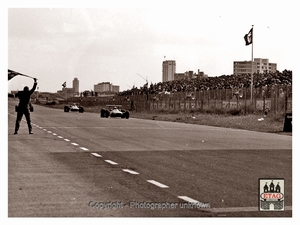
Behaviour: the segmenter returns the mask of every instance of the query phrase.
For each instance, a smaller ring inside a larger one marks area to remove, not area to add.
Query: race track
[[[101,118],[99,114],[70,112],[66,113],[61,110],[34,105],[34,111],[31,115],[34,135],[29,135],[26,122],[22,121],[18,135],[13,135],[16,116],[14,108],[18,101],[8,100],[8,217],[217,217],[221,216],[290,217],[292,213],[292,137],[289,136],[170,122],[137,119]],[[285,212],[258,212],[258,178],[285,178]]]

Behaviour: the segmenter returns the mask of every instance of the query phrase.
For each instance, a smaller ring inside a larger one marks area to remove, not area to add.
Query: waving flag
[[[18,75],[20,75],[20,74],[14,71],[8,69],[8,80],[9,80]]]
[[[253,42],[253,28],[250,28],[252,29],[248,32],[249,33],[245,35],[244,37],[245,43],[246,41],[246,46],[252,44]]]
[[[8,69],[8,80],[9,80],[18,75],[25,76],[25,77],[34,78],[32,77],[21,73]]]
[[[63,88],[67,87],[66,86],[66,81],[62,84]]]

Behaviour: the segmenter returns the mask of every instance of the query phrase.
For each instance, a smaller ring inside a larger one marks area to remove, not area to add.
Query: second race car
[[[68,112],[70,111],[74,112],[79,111],[77,112],[82,113],[84,112],[84,108],[83,107],[78,105],[75,103],[72,104],[68,106],[64,106],[64,112]]]
[[[100,112],[100,117],[104,118],[113,117],[117,117],[129,119],[130,114],[128,110],[122,109],[122,105],[106,105],[107,108],[102,108]]]

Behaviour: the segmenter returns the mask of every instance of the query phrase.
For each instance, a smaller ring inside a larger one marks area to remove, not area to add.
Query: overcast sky
[[[170,60],[176,60],[176,72],[195,71],[199,69],[209,76],[229,75],[233,73],[233,61],[251,60],[251,45],[246,46],[243,37],[254,26],[254,58],[268,58],[270,62],[277,63],[277,68],[280,72],[285,69],[292,70],[295,57],[292,53],[296,38],[294,34],[296,17],[294,13],[293,0],[278,4],[282,1],[251,1],[247,6],[246,1],[187,1],[176,3],[172,1],[162,1],[151,4],[118,4],[121,8],[104,8],[111,6],[106,4],[74,6],[70,4],[62,5],[38,5],[37,9],[33,4],[25,5],[12,4],[8,6],[7,17],[8,27],[8,68],[38,78],[39,91],[47,91],[54,92],[61,90],[63,82],[67,81],[67,87],[72,87],[72,81],[76,76],[79,80],[79,91],[92,90],[95,84],[103,82],[109,82],[120,86],[120,91],[130,89],[134,85],[139,87],[145,84],[145,78],[151,83],[157,83],[162,81],[162,63],[165,59]],[[22,89],[24,85],[32,86],[32,80],[18,76],[8,82],[8,90]]]

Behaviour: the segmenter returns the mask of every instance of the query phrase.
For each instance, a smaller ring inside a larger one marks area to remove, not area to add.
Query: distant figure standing
[[[30,103],[30,97],[31,95],[35,90],[37,86],[37,80],[38,79],[34,78],[34,84],[32,89],[30,91],[29,89],[26,85],[23,90],[24,91],[20,91],[14,96],[19,98],[19,103],[17,109],[17,117],[15,125],[15,130],[14,134],[18,134],[18,132],[20,125],[21,119],[22,121],[23,114],[25,115],[29,131],[29,134],[33,134],[32,132],[32,128],[30,116],[30,109],[29,111]]]

